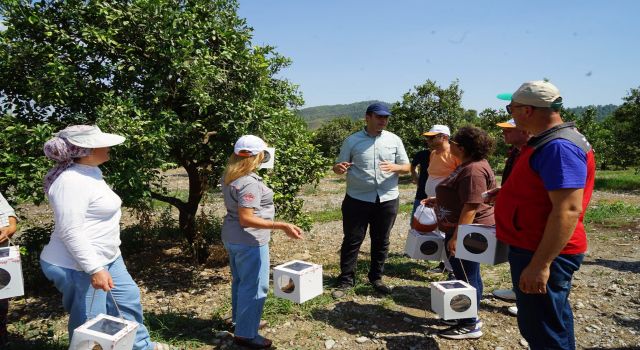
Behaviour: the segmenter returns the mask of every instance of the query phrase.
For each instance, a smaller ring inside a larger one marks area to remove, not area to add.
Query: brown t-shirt
[[[452,233],[454,228],[458,223],[461,211],[465,203],[480,203],[473,222],[474,224],[495,225],[493,207],[489,205],[485,204],[481,194],[486,191],[496,187],[496,183],[494,173],[487,161],[483,159],[479,161],[473,161],[464,163],[459,166],[444,180],[436,187],[437,206],[436,211],[439,223],[439,228],[444,232]]]

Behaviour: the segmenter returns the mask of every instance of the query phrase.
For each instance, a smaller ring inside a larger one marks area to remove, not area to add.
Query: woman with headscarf
[[[47,278],[52,281],[63,296],[63,306],[69,314],[68,331],[71,340],[75,328],[101,313],[116,316],[122,315],[125,319],[135,321],[139,323],[133,350],[154,350],[169,349],[168,345],[151,342],[148,331],[143,323],[143,315],[139,288],[128,272],[122,258],[120,250],[120,236],[121,198],[105,183],[99,166],[110,159],[109,154],[110,147],[123,143],[125,137],[101,132],[97,126],[77,125],[65,128],[44,144],[44,154],[57,163],[44,178],[44,189],[53,210],[55,226],[49,242],[41,253],[41,268]]]
[[[244,135],[235,142],[234,152],[230,157],[222,179],[222,190],[227,211],[222,228],[222,240],[229,255],[232,278],[232,321],[235,325],[234,341],[237,345],[257,349],[271,348],[272,341],[259,335],[260,321],[269,286],[269,248],[270,234],[272,230],[282,230],[289,238],[301,239],[302,229],[292,224],[274,220],[275,212],[272,190],[266,186],[255,172],[271,156],[267,151],[267,145],[261,138],[251,135]]]

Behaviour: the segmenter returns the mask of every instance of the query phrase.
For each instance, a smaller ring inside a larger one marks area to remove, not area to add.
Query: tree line
[[[496,139],[496,149],[489,160],[494,169],[501,170],[508,147],[504,142],[499,128],[495,124],[512,118],[503,110],[485,109],[479,113],[473,110],[465,110],[461,105],[462,92],[457,81],[452,82],[449,86],[441,87],[435,81],[427,80],[424,84],[418,85],[403,95],[402,100],[391,105],[392,116],[388,128],[402,138],[407,152],[410,156],[425,148],[422,133],[428,130],[434,124],[444,124],[450,126],[453,132],[458,128],[465,125],[471,125],[483,128]],[[586,137],[594,148],[599,169],[621,169],[640,166],[640,145],[635,141],[640,130],[640,88],[631,88],[627,96],[622,97],[623,102],[621,106],[612,105],[566,108],[561,111],[564,121],[574,121],[579,129]],[[364,108],[359,117],[343,116],[328,120],[315,130],[313,141],[326,157],[335,157],[338,153],[341,142],[351,133],[363,127]]]

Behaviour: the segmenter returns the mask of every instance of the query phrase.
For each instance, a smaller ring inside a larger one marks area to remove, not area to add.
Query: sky
[[[567,107],[606,104],[620,104],[631,88],[640,88],[640,0],[532,1],[372,0],[240,0],[239,13],[254,30],[253,45],[274,45],[277,51],[292,60],[292,64],[278,75],[299,86],[307,107],[322,105],[343,104],[367,100],[400,101],[403,95],[430,78],[444,88],[457,79],[463,92],[462,105],[467,109],[503,108],[507,102],[496,99],[497,93],[514,92],[524,81],[548,79],[559,88]]]

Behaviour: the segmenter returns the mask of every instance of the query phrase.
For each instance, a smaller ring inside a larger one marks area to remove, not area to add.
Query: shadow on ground
[[[191,258],[182,252],[180,246],[174,242],[161,241],[154,244],[149,244],[148,248],[133,256],[123,256],[128,269],[132,276],[140,286],[144,285],[148,290],[163,291],[167,294],[174,294],[180,292],[186,292],[198,287],[205,286],[209,284],[231,283],[223,277],[227,273],[218,273],[219,270],[227,269],[226,265],[213,267],[209,265],[196,265]],[[208,270],[212,273],[202,273]]]
[[[586,260],[582,263],[585,265],[597,265],[624,272],[640,273],[640,261],[624,261],[604,259],[598,258],[594,260]]]
[[[437,320],[420,318],[401,312],[391,310],[379,305],[361,304],[351,301],[337,303],[334,309],[319,309],[312,312],[312,317],[329,325],[353,335],[364,336],[370,339],[386,340],[388,349],[406,349],[410,348],[425,349],[438,349],[438,345],[432,337],[424,334],[432,334],[437,330],[434,326],[438,325]],[[388,336],[383,333],[391,333],[395,334],[404,333],[409,334]]]

